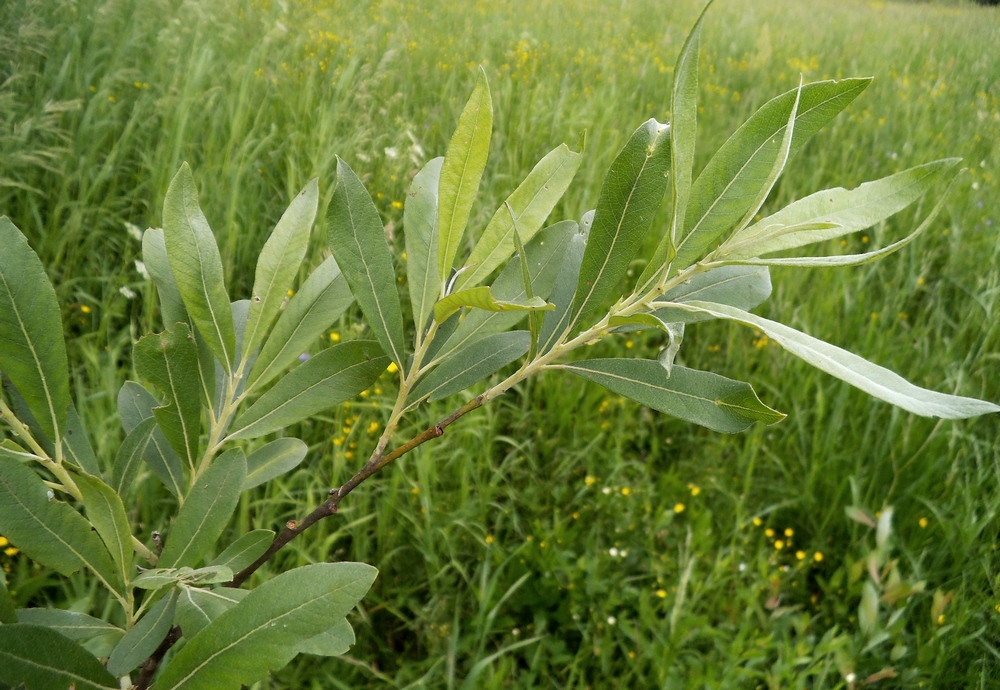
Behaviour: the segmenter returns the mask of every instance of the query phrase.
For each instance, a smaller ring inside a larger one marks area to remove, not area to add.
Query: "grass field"
[[[727,437],[665,417],[575,378],[546,373],[451,427],[443,440],[423,446],[351,495],[337,516],[291,544],[274,568],[340,558],[374,563],[382,574],[351,620],[359,640],[346,659],[300,658],[263,687],[534,688],[813,688],[860,687],[995,688],[1000,686],[1000,423],[995,416],[942,424],[897,410],[808,367],[750,330],[712,322],[687,331],[681,361],[753,383],[765,403],[790,415],[778,425]],[[444,150],[481,64],[493,89],[496,132],[471,227],[480,229],[536,161],[563,140],[573,146],[586,129],[586,161],[553,218],[578,218],[595,204],[606,166],[635,127],[649,117],[667,120],[675,56],[700,8],[698,2],[543,0],[527,6],[508,0],[242,2],[155,0],[0,2],[0,209],[23,230],[49,270],[63,307],[77,404],[98,454],[111,458],[123,438],[115,414],[116,391],[131,374],[130,345],[141,333],[160,328],[152,286],[136,269],[140,246],[127,227],[158,226],[166,186],[182,161],[190,161],[223,253],[231,296],[247,296],[259,247],[291,198],[314,175],[327,204],[338,154],[364,179],[401,254],[402,199],[416,170]],[[773,270],[774,296],[757,311],[859,353],[931,389],[1000,401],[1000,15],[995,7],[843,1],[733,0],[712,7],[703,34],[697,169],[757,107],[800,80],[871,75],[876,82],[793,160],[764,210],[832,185],[852,186],[938,157],[962,156],[966,167],[932,230],[886,261],[853,269]],[[301,427],[312,453],[300,470],[244,496],[234,528],[274,528],[316,504],[367,458],[394,398],[388,378],[341,412]],[[19,602],[89,608],[94,584],[83,578],[64,580],[0,550],[0,560]],[[858,620],[875,531],[847,517],[850,505],[875,514],[893,507],[891,554],[902,582],[883,582],[877,621]],[[940,190],[890,221],[846,242],[855,252],[899,238],[929,210]],[[147,481],[136,508],[140,523],[160,527],[175,508],[156,481]],[[653,357],[661,343],[649,334],[599,346]],[[421,430],[457,405],[438,402],[406,430]],[[311,264],[325,256],[325,231],[316,224]],[[337,332],[361,328],[353,312]]]

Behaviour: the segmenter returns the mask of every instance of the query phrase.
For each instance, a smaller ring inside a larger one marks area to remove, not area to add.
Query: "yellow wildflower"
[[[685,509],[685,505],[682,503],[676,503],[674,507],[674,512],[678,514],[682,513]]]

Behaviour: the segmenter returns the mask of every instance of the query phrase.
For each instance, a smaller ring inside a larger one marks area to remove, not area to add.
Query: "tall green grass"
[[[752,332],[722,323],[689,330],[680,356],[686,364],[751,381],[768,404],[790,414],[783,424],[729,437],[690,427],[564,375],[544,375],[456,425],[351,496],[341,513],[292,544],[274,567],[340,557],[372,562],[382,573],[354,620],[359,642],[347,660],[301,659],[271,682],[271,687],[840,687],[891,666],[899,675],[879,687],[995,687],[1000,676],[1000,559],[997,555],[1000,437],[996,418],[939,424],[897,411],[807,367]],[[14,0],[0,4],[0,209],[25,231],[48,266],[66,313],[77,397],[94,444],[106,457],[121,442],[113,408],[136,335],[159,324],[151,288],[134,266],[140,250],[124,224],[157,225],[167,183],[183,159],[191,162],[222,249],[233,298],[247,295],[257,251],[287,202],[314,175],[328,201],[336,155],[346,159],[370,188],[399,253],[404,192],[420,164],[443,151],[481,63],[493,87],[496,132],[472,227],[479,229],[540,156],[587,131],[587,162],[554,216],[577,217],[595,204],[603,172],[632,129],[648,117],[668,119],[672,64],[699,7],[697,2],[544,0],[529,7],[510,1],[244,2],[153,0]],[[998,400],[1000,127],[1000,20],[995,9],[963,5],[737,0],[712,7],[703,37],[697,169],[740,123],[768,99],[806,79],[874,75],[874,85],[795,159],[767,206],[772,209],[825,186],[857,184],[935,158],[960,154],[968,166],[931,231],[892,258],[868,267],[806,272],[774,270],[775,293],[761,312],[844,346],[931,388]],[[301,430],[313,450],[305,468],[244,498],[237,526],[272,528],[318,502],[369,453],[392,396],[388,380],[339,416],[317,420]],[[868,530],[844,517],[848,505],[895,508],[894,555],[908,579],[954,595],[942,618],[932,617],[929,592],[883,609],[903,612],[891,639],[870,648],[856,621],[861,582],[857,564],[873,542]],[[84,606],[92,593],[83,579],[61,585],[21,557],[0,556],[21,602]],[[929,210],[932,199],[847,243],[852,251],[887,244]],[[150,529],[164,526],[173,507],[150,480],[135,510]],[[650,357],[660,345],[652,336],[634,336],[613,346]],[[441,402],[412,424],[416,430],[451,410]],[[314,237],[314,264],[326,252],[321,222]]]

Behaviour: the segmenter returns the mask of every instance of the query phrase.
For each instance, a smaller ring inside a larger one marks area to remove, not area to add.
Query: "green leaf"
[[[526,244],[534,237],[565,192],[575,175],[582,161],[582,154],[571,151],[566,144],[562,144],[544,157],[517,188],[497,210],[473,249],[466,263],[468,270],[463,271],[456,280],[455,291],[479,284],[515,252],[514,227],[507,205],[513,212],[517,220],[517,228],[521,241]]]
[[[705,313],[717,318],[730,319],[759,330],[790,352],[816,367],[866,392],[876,398],[893,404],[917,415],[951,419],[966,418],[1000,411],[1000,406],[976,399],[939,393],[915,386],[893,372],[835,346],[784,325],[726,305],[695,301],[685,304],[684,308],[696,313]]]
[[[70,405],[68,366],[59,305],[54,290],[37,255],[29,246],[25,237],[6,216],[0,216],[0,296],[0,368],[19,391],[44,433],[55,442],[59,441],[65,429],[67,410]]]
[[[183,465],[180,457],[169,443],[158,426],[153,428],[152,435],[142,452],[141,456],[153,472],[173,495],[179,497],[184,493]],[[154,418],[153,409],[159,406],[159,401],[140,384],[127,380],[118,394],[118,413],[126,434],[130,434],[136,426],[146,419]]]
[[[307,250],[311,228],[316,217],[319,199],[318,182],[314,177],[291,203],[279,221],[260,254],[257,264],[249,314],[241,351],[243,360],[250,356],[263,340],[277,315],[288,291],[292,286]]]
[[[131,489],[139,468],[140,462],[157,426],[155,418],[150,417],[137,424],[128,434],[117,452],[112,468],[112,488],[120,495],[127,495]]]
[[[67,460],[89,474],[96,476],[101,474],[100,467],[75,406],[71,403],[67,412],[65,432],[63,438]]]
[[[162,431],[173,447],[187,462],[189,467],[194,467],[198,460],[198,449],[201,427],[201,413],[202,399],[197,350],[191,333],[186,324],[178,323],[172,329],[159,334],[151,334],[138,341],[133,349],[134,365],[139,376],[157,388],[167,401],[165,406],[154,408],[153,412]]]
[[[228,567],[234,572],[239,572],[249,566],[259,557],[267,551],[274,539],[275,533],[270,530],[252,530],[236,540],[212,561],[212,565],[220,565]]]
[[[455,258],[462,240],[487,160],[492,128],[492,101],[484,68],[480,67],[476,86],[460,117],[456,130],[448,146],[440,175],[438,225],[438,274],[442,285],[447,284]]]
[[[418,337],[422,338],[434,303],[441,294],[441,280],[437,270],[437,255],[438,193],[441,170],[444,158],[439,156],[428,162],[413,179],[405,204],[403,224],[407,267],[407,279],[415,325]]]
[[[242,352],[242,344],[250,309],[250,300],[237,300],[230,305],[234,326],[236,353]],[[230,386],[226,372],[219,362],[213,358],[212,367],[214,374],[215,399],[212,404],[213,409],[219,417],[226,403],[226,396]],[[255,353],[251,353],[246,364],[238,360],[236,364],[238,370],[241,368],[245,369],[252,365]],[[235,395],[241,395],[246,388],[241,376],[236,382]],[[231,420],[224,420],[222,424],[226,423]]]
[[[88,518],[104,542],[107,549],[118,568],[119,575],[124,582],[128,582],[131,571],[132,557],[133,553],[132,534],[123,502],[119,495],[99,478],[88,475],[78,475],[74,479],[81,493]]]
[[[289,301],[258,355],[247,379],[246,390],[251,390],[264,385],[297,360],[300,355],[315,346],[315,341],[338,319],[354,300],[347,282],[334,258],[329,256],[309,277],[298,292]]]
[[[49,628],[72,640],[86,640],[99,636],[112,633],[125,634],[124,630],[107,622],[83,613],[61,609],[39,608],[17,609],[15,622]]]
[[[16,616],[13,602],[7,590],[4,573],[0,570],[0,625],[8,625],[18,622]]]
[[[556,343],[568,326],[573,302],[578,281],[587,240],[594,213],[593,211],[586,213],[579,226],[579,232],[574,233],[569,242],[552,291],[548,299],[556,306],[554,310],[545,314],[539,339],[539,351],[543,353],[548,352]]]
[[[354,631],[347,619],[342,618],[326,631],[305,641],[296,647],[297,653],[309,654],[328,657],[339,656],[347,653],[356,641]]]
[[[338,158],[337,184],[327,217],[329,242],[331,250],[378,341],[402,371],[405,360],[402,317],[391,255],[386,239],[381,219],[365,187],[346,163]]]
[[[752,266],[722,266],[695,274],[688,280],[667,291],[659,303],[681,303],[693,301],[709,301],[729,305],[745,310],[752,309],[762,303],[770,296],[772,289],[769,271],[766,267]],[[656,317],[665,322],[693,323],[713,319],[708,314],[698,313],[669,306],[654,310]]]
[[[142,248],[143,262],[149,275],[157,289],[161,307],[161,314],[164,327],[168,328],[179,322],[187,322],[188,318],[187,311],[170,267],[163,230],[158,228],[149,228],[143,233]]]
[[[178,651],[155,684],[156,690],[226,690],[252,684],[291,659],[294,646],[328,630],[332,622],[345,616],[368,590],[378,571],[364,563],[315,563],[285,572],[257,587],[234,607],[222,613],[190,640]]]
[[[953,169],[961,161],[957,157],[928,163],[878,180],[864,183],[855,189],[834,188],[815,193],[797,201],[735,235],[717,252],[717,256],[726,260],[759,257],[779,251],[798,248],[810,244],[837,238],[873,226],[901,210],[923,195],[938,182],[954,174]]]
[[[525,354],[530,347],[530,334],[526,331],[512,331],[488,335],[451,354],[414,387],[411,396],[413,400],[429,395],[431,401],[438,400],[463,390],[483,379]]]
[[[544,310],[554,308],[539,297],[525,298],[521,300],[499,300],[494,296],[490,287],[482,286],[451,294],[434,305],[435,320],[440,323],[463,307],[470,307],[493,312]]]
[[[650,119],[636,130],[610,167],[602,187],[592,226],[583,257],[570,323],[574,325],[594,311],[624,277],[630,263],[643,240],[661,203],[667,184],[666,172],[670,163],[670,144],[669,127]]]
[[[260,485],[285,473],[297,467],[305,457],[309,447],[302,441],[296,438],[281,438],[267,444],[250,454],[248,458],[248,472],[243,484],[244,491]]]
[[[668,346],[659,353],[658,360],[669,378],[672,371],[673,363],[682,343],[685,329],[684,321],[676,322],[664,321],[655,313],[639,313],[627,316],[614,316],[609,319],[609,325],[615,327],[615,332],[629,332],[652,327],[663,331],[668,337]]]
[[[237,605],[251,590],[228,588],[205,589],[193,587],[182,587],[178,602],[176,614],[176,622],[182,629],[186,637],[190,639],[223,613]]]
[[[542,230],[524,247],[534,295],[544,300],[554,289],[566,248],[571,237],[576,233],[577,225],[574,221],[562,221]],[[443,326],[438,331],[438,338],[444,338],[441,347],[432,357],[439,360],[449,353],[467,345],[489,334],[508,330],[521,321],[528,312],[524,310],[505,312],[494,312],[482,310],[471,310],[461,316],[452,335],[445,335]],[[490,288],[494,298],[500,301],[522,303],[527,300],[520,258],[515,256],[504,268]]]
[[[195,485],[180,510],[167,536],[166,544],[157,564],[162,568],[185,566],[195,566],[223,532],[237,504],[247,469],[246,459],[241,449],[233,449],[216,458]]]
[[[69,505],[51,496],[52,492],[38,475],[29,468],[10,458],[0,456],[0,533],[18,545],[26,555],[45,566],[50,567],[66,577],[85,565],[93,571],[105,587],[115,592],[122,592],[121,584],[115,576],[115,568],[98,535],[91,530],[91,525]]]
[[[32,460],[37,458],[36,454],[27,451],[10,439],[0,441],[0,456],[7,457],[23,462]]]
[[[23,624],[0,626],[0,682],[16,687],[23,683],[29,689],[62,690],[72,687],[76,690],[119,690],[119,683],[102,665],[96,658],[77,643],[45,627]]]
[[[597,383],[614,392],[629,398],[651,408],[722,433],[735,433],[745,430],[758,420],[771,425],[781,420],[785,416],[762,404],[749,384],[729,379],[712,373],[675,366],[669,375],[658,361],[635,359],[594,359],[559,365],[559,367]]]
[[[114,648],[107,663],[107,670],[119,678],[130,672],[152,655],[168,633],[173,623],[178,591],[174,589],[152,607],[125,635]]]
[[[217,370],[222,368],[216,359],[209,346],[197,328],[193,328],[194,340],[198,356],[198,373],[202,396],[202,404],[208,408],[212,408],[217,398],[222,396],[225,385],[217,385]],[[223,389],[217,392],[216,388]]]
[[[352,398],[372,385],[386,368],[389,362],[388,357],[380,356],[378,345],[371,341],[350,341],[324,350],[288,374],[237,418],[229,435],[229,439],[254,438],[281,429]]]
[[[675,273],[701,259],[712,244],[741,220],[754,203],[757,195],[771,173],[781,148],[782,137],[797,97],[799,103],[789,155],[790,159],[821,128],[856,98],[870,82],[870,78],[815,82],[787,92],[773,99],[762,107],[730,137],[714,156],[693,185],[683,228],[677,239],[677,253],[670,270]]]
[[[163,207],[164,237],[169,263],[186,310],[213,353],[229,374],[236,357],[235,338],[229,298],[225,288],[221,258],[215,238],[199,205],[197,189],[189,166],[184,163],[169,185]]]

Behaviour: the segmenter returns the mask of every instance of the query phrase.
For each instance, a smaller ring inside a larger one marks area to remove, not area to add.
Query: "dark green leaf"
[[[243,485],[243,491],[260,485],[285,473],[298,466],[305,457],[309,447],[301,440],[294,438],[281,438],[267,444],[252,453],[248,458],[248,472]]]
[[[229,298],[225,288],[221,258],[215,238],[199,205],[197,189],[189,166],[185,162],[171,182],[164,200],[163,216],[165,241],[170,267],[187,311],[211,350],[229,373],[236,358],[235,339]]]
[[[594,214],[592,210],[581,221],[578,232],[574,233],[569,242],[552,291],[548,299],[556,306],[554,310],[545,314],[540,335],[540,352],[545,353],[551,349],[568,326],[586,244]]]
[[[147,659],[157,648],[164,639],[172,626],[178,592],[174,589],[152,607],[124,636],[115,647],[107,663],[107,670],[119,678],[130,672]]]
[[[530,347],[530,334],[526,331],[512,331],[488,335],[451,354],[414,387],[410,398],[416,400],[429,394],[431,400],[438,400],[463,390],[492,374],[525,354]]]
[[[350,341],[322,351],[288,374],[249,408],[234,422],[229,438],[254,438],[283,428],[352,398],[373,384],[389,364],[389,358],[380,355],[378,345],[371,341]]]
[[[583,257],[570,323],[574,325],[598,308],[602,301],[617,287],[644,238],[661,203],[667,184],[666,172],[670,164],[670,144],[669,127],[651,119],[636,130],[610,167],[602,187],[592,226]]]
[[[76,690],[119,690],[119,683],[101,664],[95,657],[75,642],[48,628],[24,624],[0,626],[0,681],[15,687],[22,684],[31,690],[65,690],[72,687]]]
[[[250,590],[227,588],[205,589],[193,587],[183,587],[178,602],[176,616],[176,622],[182,629],[189,640],[224,612],[232,608],[250,593]]]
[[[74,480],[81,493],[88,518],[104,542],[116,565],[122,580],[127,582],[130,576],[133,551],[132,534],[123,502],[119,495],[109,486],[97,477],[88,475],[78,475]]]
[[[464,234],[487,160],[492,128],[492,102],[484,68],[480,67],[476,86],[459,119],[458,124],[447,149],[440,176],[438,226],[438,274],[442,285],[448,282],[453,264]]]
[[[129,494],[138,471],[140,462],[153,435],[156,428],[156,420],[150,417],[137,424],[127,435],[116,455],[112,469],[112,480],[111,485],[115,492],[123,496]]]
[[[197,349],[187,325],[179,322],[170,330],[142,338],[135,346],[133,351],[135,368],[139,376],[156,387],[165,398],[167,404],[152,410],[165,436],[190,467],[194,467],[198,460],[198,449],[201,427],[201,392]]]
[[[595,382],[614,392],[664,413],[724,433],[742,432],[758,420],[771,425],[785,416],[762,404],[749,384],[732,380],[712,373],[675,366],[669,375],[658,361],[637,359],[593,359],[559,365],[564,369]]]
[[[354,302],[349,287],[334,258],[330,256],[311,274],[302,287],[292,298],[284,310],[254,363],[247,381],[247,390],[263,386],[315,345],[315,341]]]
[[[168,328],[179,322],[187,322],[188,315],[169,264],[163,230],[158,228],[148,228],[143,235],[142,248],[143,261],[149,275],[157,289],[160,302],[164,328]]]
[[[29,246],[25,237],[6,216],[0,216],[0,298],[0,368],[19,391],[44,433],[52,440],[58,442],[65,430],[67,410],[71,402],[70,398],[67,357],[59,306],[54,289],[37,255]]]
[[[66,420],[66,427],[63,439],[67,460],[89,474],[96,476],[101,474],[100,467],[75,406],[70,403]]]
[[[44,627],[51,629],[72,640],[85,640],[110,633],[125,634],[124,630],[105,621],[82,613],[61,609],[39,608],[17,609],[15,622]]]
[[[246,459],[241,449],[233,449],[216,458],[196,483],[181,508],[167,536],[166,545],[157,564],[163,568],[183,566],[195,566],[223,532],[237,504],[247,469]]]
[[[234,607],[222,613],[179,650],[157,681],[155,690],[229,690],[252,684],[290,660],[295,646],[328,630],[332,622],[345,616],[369,589],[378,571],[366,564],[341,562],[313,564],[285,572],[257,587]]]
[[[427,326],[432,307],[442,292],[441,281],[437,266],[437,244],[438,192],[441,170],[444,158],[438,157],[428,162],[414,178],[405,203],[403,228],[407,258],[407,279],[415,325],[420,338]]]
[[[180,457],[170,445],[160,428],[154,426],[151,437],[142,453],[142,457],[150,468],[174,496],[181,496],[184,492],[183,465]],[[119,416],[126,434],[130,434],[140,422],[154,417],[153,409],[159,405],[159,401],[141,385],[135,382],[127,381],[118,394],[118,408]]]
[[[4,573],[0,570],[0,625],[15,624],[17,621],[13,602],[7,590]]]
[[[270,530],[253,530],[241,536],[212,561],[212,565],[219,565],[228,567],[234,572],[239,572],[250,565],[268,549],[275,537],[275,533]]]
[[[116,592],[121,592],[121,584],[115,576],[115,568],[98,535],[92,531],[89,523],[69,505],[55,498],[40,477],[29,468],[10,458],[0,456],[0,533],[7,537],[32,559],[65,575],[69,575],[86,565],[96,574],[104,586]]]

